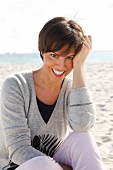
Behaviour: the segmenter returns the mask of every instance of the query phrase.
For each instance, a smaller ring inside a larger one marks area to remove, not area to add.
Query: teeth
[[[54,69],[53,70],[56,75],[61,75],[65,72],[63,71],[58,71]]]

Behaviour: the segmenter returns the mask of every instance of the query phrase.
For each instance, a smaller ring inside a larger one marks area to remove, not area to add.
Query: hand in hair
[[[92,37],[90,36],[84,36],[83,40],[83,44],[81,49],[75,56],[73,60],[73,88],[81,88],[87,86],[86,82],[85,77],[83,66],[85,61],[88,56],[89,52],[90,53],[92,46]]]
[[[84,36],[83,40],[83,44],[81,49],[75,56],[73,60],[73,65],[74,67],[78,65],[81,66],[83,65],[90,52],[92,48],[92,36],[88,35],[89,36]]]

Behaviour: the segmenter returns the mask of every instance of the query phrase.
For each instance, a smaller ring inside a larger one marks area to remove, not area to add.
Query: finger
[[[92,37],[90,36],[84,36],[83,42],[85,46],[89,47],[87,48],[92,48]]]
[[[83,41],[84,47],[85,45],[88,49],[90,46],[89,45],[89,41],[86,36],[84,36]]]
[[[88,35],[88,38],[89,42],[91,48],[92,46],[92,36],[90,35]]]
[[[92,44],[92,36],[88,35],[89,36],[85,36],[85,40],[89,43],[87,44]]]
[[[91,45],[92,43],[92,36],[90,35],[88,35],[88,37],[90,41]]]

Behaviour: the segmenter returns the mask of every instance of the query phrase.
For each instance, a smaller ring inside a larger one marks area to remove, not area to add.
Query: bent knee
[[[88,150],[88,151],[93,152],[94,150],[98,153],[99,153],[99,149],[98,148],[95,140],[91,132],[87,131],[89,132],[79,132],[81,133],[72,132],[69,136],[71,143],[72,143],[71,148],[72,151],[76,151],[75,150],[80,152],[84,152]]]
[[[90,133],[92,132],[87,131],[85,132],[73,132],[68,136],[69,140],[74,141],[81,143],[81,142],[90,141],[94,140],[94,138],[92,134]]]

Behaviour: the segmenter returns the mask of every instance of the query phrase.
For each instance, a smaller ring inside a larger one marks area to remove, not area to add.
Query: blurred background
[[[64,16],[73,19],[77,20],[83,27],[86,34],[91,34],[93,37],[93,50],[112,50],[113,26],[113,0],[97,0],[93,1],[87,0],[50,0],[0,0],[0,53],[12,52],[21,53],[32,53],[37,52],[37,40],[38,34],[43,25],[50,19],[56,16]]]

